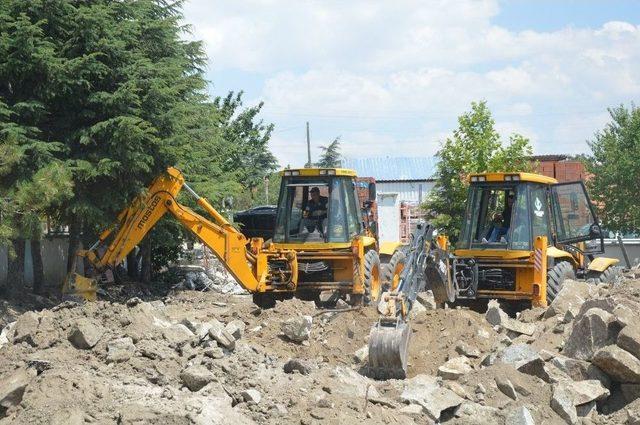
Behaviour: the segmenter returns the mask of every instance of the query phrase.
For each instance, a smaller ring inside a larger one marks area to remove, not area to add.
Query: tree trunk
[[[14,255],[9,255],[7,275],[7,294],[9,298],[17,298],[24,290],[24,275],[25,253],[25,239],[11,239]]]
[[[30,241],[31,247],[31,252],[33,267],[33,294],[43,294],[44,290],[44,270],[42,256],[42,244],[41,240],[38,235],[37,238]]]
[[[148,284],[151,282],[152,271],[151,250],[151,237],[148,236],[142,243],[141,250],[142,262],[141,275],[141,279],[143,283]]]
[[[76,253],[80,246],[80,240],[81,228],[80,221],[77,217],[73,217],[70,223],[69,228],[69,241],[67,265],[67,272],[74,272],[77,270],[73,270]]]
[[[138,265],[136,252],[135,248],[127,255],[126,259],[127,265],[127,274],[130,279],[135,280],[138,278],[138,270],[137,265]]]

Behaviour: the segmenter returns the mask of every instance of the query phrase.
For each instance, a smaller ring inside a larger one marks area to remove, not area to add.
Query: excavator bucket
[[[62,293],[64,299],[72,299],[88,301],[97,301],[97,283],[95,279],[88,278],[73,272],[67,275],[63,284]]]
[[[370,332],[368,346],[369,350],[368,367],[368,374],[371,378],[383,380],[386,379],[404,379],[407,375],[408,346],[411,333],[409,325],[400,318],[381,318],[376,325],[373,326]]]

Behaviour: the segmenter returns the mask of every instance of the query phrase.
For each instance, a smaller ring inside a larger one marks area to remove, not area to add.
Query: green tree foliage
[[[185,36],[188,29],[182,22],[182,1],[156,0],[117,1],[107,0],[5,0],[0,3],[0,135],[2,143],[0,170],[2,177],[0,237],[8,238],[17,233],[29,237],[5,209],[16,208],[30,196],[38,196],[37,202],[29,201],[31,217],[42,217],[43,212],[69,225],[71,234],[70,254],[75,253],[81,234],[85,244],[93,242],[98,231],[112,221],[117,213],[159,173],[170,165],[178,165],[199,191],[217,202],[226,194],[252,193],[277,164],[267,145],[273,127],[257,119],[262,105],[243,109],[241,94],[211,100],[207,94],[203,70],[206,59],[200,43]],[[166,252],[174,252],[181,239],[176,225],[167,225],[153,231],[154,242],[168,244]]]
[[[329,145],[325,146],[320,146],[322,153],[319,161],[315,165],[318,167],[333,168],[337,168],[341,167],[342,163],[342,159],[340,151],[340,137],[336,137]]]
[[[247,208],[263,197],[264,179],[277,168],[277,161],[269,149],[268,144],[273,128],[273,124],[265,124],[258,116],[262,108],[262,103],[252,107],[243,108],[242,92],[236,94],[232,92],[225,97],[217,97],[211,102],[202,104],[197,115],[192,116],[188,125],[190,142],[184,149],[178,163],[183,171],[194,185],[195,191],[220,205],[224,198],[234,198],[234,208]]]
[[[453,136],[445,140],[437,154],[439,160],[436,169],[436,184],[424,205],[434,225],[441,229],[455,241],[459,234],[465,209],[468,184],[467,177],[470,173],[493,171],[531,171],[532,165],[529,159],[532,153],[529,140],[518,134],[511,135],[508,142],[503,144],[498,133],[495,129],[495,123],[485,101],[472,103],[470,111],[465,113],[458,118],[458,128],[453,132]]]
[[[603,130],[597,132],[594,137],[589,143],[592,153],[586,159],[587,168],[591,176],[587,183],[590,190],[590,196],[599,210],[599,216],[607,229],[624,232],[640,230],[640,210],[636,207],[640,193],[640,145],[640,109],[632,104],[630,108],[620,106],[609,110],[611,120]]]

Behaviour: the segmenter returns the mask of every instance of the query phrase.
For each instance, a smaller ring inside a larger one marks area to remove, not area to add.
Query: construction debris
[[[99,302],[25,313],[6,323],[0,335],[0,423],[50,423],[55,418],[63,423],[84,422],[109,423],[138,423],[180,422],[179,418],[190,418],[191,423],[244,423],[295,424],[319,421],[330,423],[490,423],[501,424],[578,423],[608,424],[640,422],[640,280],[628,280],[617,286],[600,284],[597,291],[585,291],[578,283],[563,290],[555,300],[574,300],[569,305],[522,311],[517,317],[510,316],[495,303],[480,312],[467,309],[426,309],[411,323],[413,334],[409,354],[409,380],[374,381],[363,375],[366,368],[366,336],[378,312],[369,308],[317,315],[315,304],[294,299],[278,303],[274,309],[256,309],[248,296],[182,290],[163,300],[115,303]],[[532,328],[532,335],[512,332],[522,324]],[[581,299],[574,298],[578,287]]]

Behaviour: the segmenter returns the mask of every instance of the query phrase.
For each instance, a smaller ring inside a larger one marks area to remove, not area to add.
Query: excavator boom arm
[[[144,194],[140,195],[118,215],[118,223],[101,233],[98,242],[88,250],[78,252],[78,256],[86,257],[98,274],[121,263],[126,257],[165,214],[169,212],[187,229],[212,250],[226,268],[246,290],[252,292],[263,291],[270,278],[268,263],[268,259],[280,260],[289,264],[290,274],[283,274],[281,270],[278,276],[281,283],[284,275],[294,286],[297,279],[297,266],[295,252],[286,251],[261,251],[261,240],[251,242],[251,252],[247,248],[249,241],[203,198],[199,196],[185,183],[183,175],[176,168],[169,168],[166,172],[155,179]],[[210,215],[211,219],[204,217],[178,202],[176,197],[183,187],[194,197],[198,205]],[[81,278],[74,274],[69,276],[65,282],[65,291],[70,292],[68,281],[80,282]],[[106,242],[109,237],[113,238],[110,242]]]

